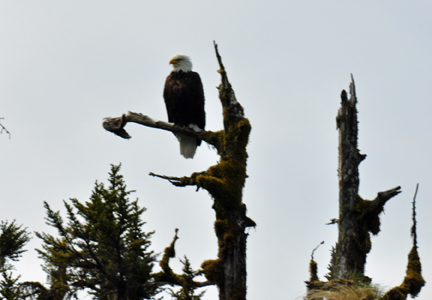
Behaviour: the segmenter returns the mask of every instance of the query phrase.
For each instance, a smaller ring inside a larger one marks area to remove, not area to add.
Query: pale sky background
[[[146,231],[156,230],[151,249],[160,253],[171,242],[175,228],[180,228],[176,249],[178,259],[187,255],[196,269],[203,260],[217,258],[217,242],[213,231],[214,213],[210,196],[204,189],[196,193],[194,187],[176,188],[166,181],[148,176],[149,172],[182,177],[206,169],[219,160],[214,150],[203,144],[192,161],[179,155],[178,143],[172,133],[131,124],[126,127],[133,139],[126,141],[102,129],[102,118],[132,111],[142,113],[157,119],[167,120],[162,94],[165,79],[171,70],[167,62],[176,52],[189,55],[204,84],[208,130],[222,129],[221,107],[216,88],[220,81],[213,45],[216,40],[236,95],[252,125],[249,145],[248,178],[243,194],[249,215],[257,224],[248,237],[248,300],[294,299],[304,295],[311,251],[324,239],[324,244],[315,253],[321,279],[327,271],[331,248],[337,240],[337,227],[324,224],[338,215],[337,134],[335,121],[342,89],[347,89],[353,72],[359,101],[359,149],[368,157],[360,166],[360,195],[367,199],[375,199],[376,193],[400,185],[403,192],[388,202],[381,218],[381,233],[372,239],[372,249],[367,260],[366,273],[375,283],[390,288],[403,282],[410,247],[411,205],[416,183],[420,184],[417,200],[419,250],[426,284],[417,300],[432,299],[432,202],[432,138],[430,131],[432,124],[432,1],[176,1],[2,0],[0,4],[0,118],[12,135],[0,134],[0,220],[15,220],[32,231],[52,231],[45,223],[44,199],[53,209],[64,211],[62,201],[71,198],[88,199],[96,180],[106,182],[111,164],[122,163],[122,173],[129,188],[147,210],[143,216]],[[34,234],[17,268],[22,280],[46,281],[34,248],[41,246]],[[217,299],[217,288],[209,288],[204,300]],[[180,272],[181,266],[176,258],[172,265]]]

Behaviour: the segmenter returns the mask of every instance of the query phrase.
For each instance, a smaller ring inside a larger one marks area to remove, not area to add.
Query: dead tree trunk
[[[313,300],[348,298],[351,293],[353,298],[360,296],[355,286],[364,286],[363,282],[368,282],[372,280],[364,275],[364,269],[367,255],[371,248],[370,232],[375,235],[380,231],[380,221],[379,216],[383,209],[386,202],[400,192],[400,186],[380,193],[371,201],[362,199],[358,194],[359,184],[359,174],[358,165],[367,157],[359,152],[357,142],[358,138],[357,101],[353,77],[350,86],[350,99],[344,90],[341,95],[341,107],[336,118],[339,137],[339,219],[332,219],[327,225],[338,223],[339,231],[338,242],[333,250],[329,274],[325,277],[330,281],[326,282],[320,281],[317,275],[317,264],[313,259],[313,253],[310,263],[310,280],[305,282],[308,289],[306,299]],[[407,274],[402,284],[392,289],[379,299],[385,300],[405,300],[408,294],[414,297],[418,294],[425,282],[421,274],[421,265],[417,250],[415,199],[414,195],[413,206],[413,225],[412,229],[413,245],[412,249],[408,256]]]
[[[378,193],[378,196],[372,201],[364,200],[358,195],[359,183],[359,172],[358,167],[361,161],[365,159],[366,155],[360,153],[357,146],[358,134],[358,130],[357,111],[356,107],[357,101],[355,90],[354,79],[350,85],[350,98],[348,99],[345,91],[342,91],[341,98],[341,106],[336,119],[339,132],[339,217],[338,225],[339,229],[338,241],[333,258],[332,272],[333,278],[342,278],[346,279],[356,275],[364,276],[364,268],[366,261],[366,257],[371,248],[370,233],[376,235],[380,230],[380,224],[379,215],[383,210],[385,203],[391,198],[400,192],[400,187],[396,187],[390,190]]]
[[[204,131],[198,133],[186,128],[181,128],[170,123],[154,120],[141,114],[129,113],[118,118],[105,118],[103,125],[106,129],[124,138],[131,138],[123,128],[129,121],[152,127],[175,132],[180,132],[200,138],[215,147],[220,157],[219,163],[211,167],[206,171],[194,173],[188,177],[174,177],[150,173],[150,175],[169,180],[173,185],[182,187],[190,185],[207,190],[214,200],[213,208],[216,214],[215,229],[218,240],[219,251],[217,259],[204,261],[201,266],[203,272],[210,283],[216,284],[219,290],[219,300],[246,300],[246,241],[247,237],[246,228],[255,226],[255,222],[246,216],[246,206],[242,201],[243,189],[247,175],[246,170],[247,154],[246,149],[251,128],[249,121],[244,116],[244,110],[236,98],[219,55],[216,43],[215,46],[216,55],[220,67],[221,83],[218,88],[220,100],[223,108],[224,130],[216,132]],[[168,266],[164,268],[169,271]]]

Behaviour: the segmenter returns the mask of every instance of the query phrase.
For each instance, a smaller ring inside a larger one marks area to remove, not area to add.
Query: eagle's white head
[[[172,71],[175,72],[183,71],[184,72],[188,72],[192,71],[192,63],[189,57],[185,55],[181,54],[177,54],[173,56],[174,57],[170,60],[169,64],[172,65]]]

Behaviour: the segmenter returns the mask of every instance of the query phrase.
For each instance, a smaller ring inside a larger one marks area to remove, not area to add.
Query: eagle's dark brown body
[[[173,123],[179,126],[189,127],[189,125],[193,124],[197,125],[200,129],[205,130],[205,124],[204,95],[203,86],[199,74],[192,71],[188,72],[178,71],[179,72],[174,71],[167,77],[163,94],[167,110],[169,122]],[[197,140],[197,146],[201,144],[201,140]]]

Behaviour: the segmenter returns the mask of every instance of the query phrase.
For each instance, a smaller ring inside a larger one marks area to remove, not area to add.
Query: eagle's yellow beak
[[[177,64],[178,62],[178,60],[177,60],[173,58],[173,59],[170,60],[169,65],[173,64]]]

